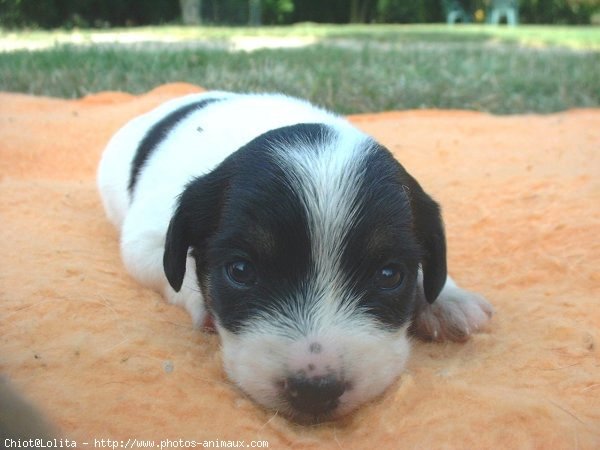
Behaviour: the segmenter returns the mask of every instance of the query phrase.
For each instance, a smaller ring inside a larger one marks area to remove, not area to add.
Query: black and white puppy
[[[224,363],[228,377],[257,402],[301,421],[323,420],[341,416],[383,392],[401,373],[408,357],[410,332],[431,340],[463,340],[487,322],[493,310],[483,298],[459,288],[447,275],[445,233],[438,206],[384,147],[339,117],[306,102],[281,95],[239,95],[220,91],[174,99],[126,124],[109,142],[99,166],[98,183],[107,215],[121,232],[121,252],[127,270],[141,283],[162,293],[170,302],[185,306],[198,326],[212,316],[221,340]]]

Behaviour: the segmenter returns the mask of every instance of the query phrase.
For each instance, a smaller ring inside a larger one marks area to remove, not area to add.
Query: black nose
[[[333,410],[338,406],[339,398],[345,391],[345,383],[333,376],[318,377],[308,378],[304,376],[295,376],[288,378],[284,384],[285,388],[285,394],[291,406],[299,412],[312,415],[321,415]]]

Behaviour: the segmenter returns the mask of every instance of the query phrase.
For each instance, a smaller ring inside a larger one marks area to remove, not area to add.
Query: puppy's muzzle
[[[309,377],[302,374],[289,377],[282,383],[283,394],[291,407],[299,413],[315,417],[326,415],[334,411],[337,407],[339,403],[339,399],[346,390],[348,385],[342,380],[333,375]]]

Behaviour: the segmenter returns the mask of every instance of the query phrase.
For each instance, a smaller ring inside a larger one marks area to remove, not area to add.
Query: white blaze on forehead
[[[323,137],[317,141],[293,142],[291,148],[273,152],[289,176],[291,187],[300,197],[306,212],[308,222],[312,260],[314,265],[310,274],[308,290],[311,298],[303,299],[318,311],[313,310],[309,321],[313,321],[318,317],[329,320],[348,320],[349,307],[353,302],[348,297],[350,291],[342,271],[341,262],[346,237],[357,217],[359,203],[357,198],[365,169],[364,161],[372,147],[370,138],[348,125],[342,129],[323,127]],[[322,324],[311,323],[311,327],[318,327]]]

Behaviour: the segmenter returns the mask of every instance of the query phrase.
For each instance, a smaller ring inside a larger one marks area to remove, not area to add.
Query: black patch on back
[[[190,114],[199,110],[214,102],[222,100],[218,98],[209,98],[203,100],[191,103],[180,108],[172,112],[153,125],[141,141],[131,164],[130,178],[128,188],[130,196],[132,196],[139,176],[145,163],[150,157],[152,153],[158,146],[168,135],[177,124]]]

